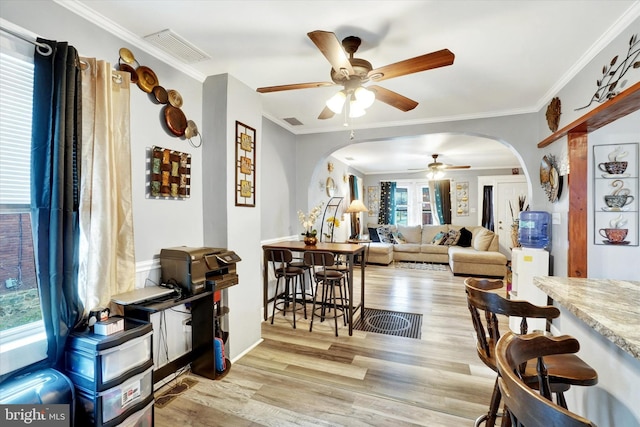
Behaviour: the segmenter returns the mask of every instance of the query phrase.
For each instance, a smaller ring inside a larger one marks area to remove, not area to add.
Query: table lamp
[[[345,212],[348,213],[354,213],[367,212],[368,210],[360,200],[356,199],[351,202],[351,203]],[[356,222],[355,233],[353,234],[353,238],[359,239],[360,235],[360,221],[359,217],[356,217]]]

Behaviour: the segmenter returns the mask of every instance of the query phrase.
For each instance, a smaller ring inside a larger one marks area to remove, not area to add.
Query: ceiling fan
[[[414,109],[419,103],[402,95],[377,85],[370,85],[366,87],[362,85],[371,81],[375,82],[450,65],[454,62],[454,54],[447,49],[437,51],[384,66],[374,69],[368,60],[353,57],[361,43],[361,38],[354,36],[347,37],[340,43],[333,32],[317,30],[307,34],[332,66],[331,77],[332,82],[313,82],[264,87],[258,88],[257,92],[263,93],[339,85],[344,88],[328,101],[326,106],[319,115],[318,119],[328,119],[340,112],[345,103],[350,117],[357,117],[364,114],[364,108],[368,108],[376,99],[405,112]]]
[[[468,165],[449,165],[438,161],[439,154],[432,154],[433,161],[427,165],[427,169],[419,169],[419,171],[427,171],[427,176],[431,179],[438,179],[444,176],[444,170],[464,169],[468,169],[472,166]],[[415,169],[409,169],[412,170],[417,170]]]

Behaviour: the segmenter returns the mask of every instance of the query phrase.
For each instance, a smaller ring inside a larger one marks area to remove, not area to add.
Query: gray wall
[[[172,136],[166,129],[163,122],[161,106],[151,101],[150,95],[132,85],[131,92],[131,146],[133,207],[136,259],[139,269],[149,269],[162,248],[182,245],[199,246],[203,243],[202,182],[201,149],[192,148],[185,139]],[[137,48],[51,1],[28,2],[3,0],[0,9],[1,17],[44,38],[68,42],[77,48],[81,55],[110,61],[114,65],[118,63],[120,47],[127,47],[132,51],[140,64],[150,67],[156,74],[161,85],[168,89],[178,89],[184,100],[183,110],[188,118],[195,121],[201,129],[203,125],[202,108],[203,87],[201,82],[154,58]],[[192,154],[191,197],[185,200],[146,199],[147,166],[147,150],[155,145]],[[205,146],[210,136],[204,133]]]
[[[295,234],[300,230],[296,228],[297,222],[295,203],[296,171],[297,167],[295,157],[296,150],[295,135],[291,133],[267,119],[263,117],[262,124],[264,136],[263,140],[262,163],[259,174],[264,196],[260,207],[261,223],[266,225],[261,228],[261,240],[276,239]]]

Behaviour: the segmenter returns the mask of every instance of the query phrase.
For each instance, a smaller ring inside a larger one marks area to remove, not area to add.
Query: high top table
[[[309,251],[327,251],[337,255],[342,255],[346,257],[349,271],[348,276],[348,291],[349,295],[348,314],[348,319],[349,335],[352,336],[354,314],[360,309],[361,316],[364,316],[365,296],[364,288],[365,282],[365,272],[366,260],[364,255],[366,247],[364,244],[344,243],[330,243],[320,242],[313,246],[307,246],[301,241],[284,241],[275,243],[263,245],[263,300],[264,320],[268,320],[268,281],[269,261],[266,255],[266,249],[287,249],[293,252],[302,253]],[[361,279],[360,302],[355,308],[353,304],[353,269],[356,255],[360,255]]]

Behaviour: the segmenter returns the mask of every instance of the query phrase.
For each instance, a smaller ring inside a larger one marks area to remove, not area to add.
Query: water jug
[[[522,247],[529,248],[548,248],[551,240],[551,217],[550,213],[542,211],[524,211],[519,213],[519,222],[518,239]]]

